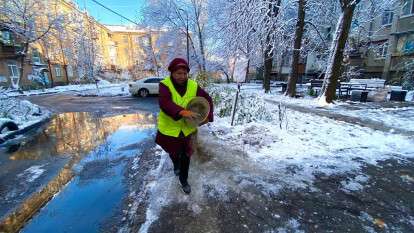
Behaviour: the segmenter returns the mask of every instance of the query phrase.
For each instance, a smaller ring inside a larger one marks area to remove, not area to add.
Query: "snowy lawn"
[[[17,96],[26,96],[44,94],[49,94],[67,92],[75,92],[80,95],[89,96],[112,96],[125,95],[129,95],[128,88],[128,84],[126,83],[112,84],[106,81],[102,81],[98,83],[98,87],[94,84],[85,84],[75,85],[59,86],[42,90],[41,89],[37,90],[24,91],[22,94],[16,91],[2,90],[2,93],[10,97]]]
[[[336,104],[325,107],[321,107],[315,97],[306,96],[303,98],[290,98],[285,96],[280,93],[280,88],[271,90],[272,92],[268,94],[263,94],[263,90],[257,85],[252,84],[243,86],[242,87],[241,95],[250,96],[263,95],[265,100],[275,101],[287,106],[291,105],[298,106],[305,108],[317,109],[324,112],[339,114],[345,116],[355,117],[364,120],[374,121],[389,127],[399,129],[410,131],[414,131],[414,102],[407,101],[402,103],[398,102],[390,102],[376,103],[370,102],[364,103],[348,101],[337,101]],[[214,88],[235,91],[236,89],[235,85],[218,85]],[[304,88],[299,88],[299,91],[306,92]]]
[[[190,196],[182,194],[177,180],[172,171],[172,166],[167,155],[158,147],[156,154],[161,157],[159,166],[150,174],[150,181],[147,185],[150,194],[145,223],[141,227],[140,232],[160,231],[179,226],[182,220],[183,227],[173,229],[194,232],[219,232],[231,229],[235,232],[295,232],[305,229],[309,231],[329,231],[333,229],[340,231],[372,231],[384,228],[390,232],[413,227],[413,217],[406,211],[408,207],[401,205],[396,213],[389,210],[396,204],[389,193],[385,197],[370,193],[372,188],[378,193],[390,187],[377,188],[376,184],[384,180],[393,180],[385,173],[379,177],[372,170],[378,169],[381,175],[385,165],[394,161],[398,164],[405,164],[414,159],[414,141],[407,137],[383,132],[310,114],[290,110],[264,101],[270,96],[258,97],[253,94],[242,94],[240,110],[236,115],[236,126],[230,127],[231,98],[234,92],[227,88],[209,89],[216,104],[216,115],[215,122],[200,129],[198,137],[198,151],[192,159],[189,182],[194,189]],[[390,182],[395,188],[411,184],[412,174],[400,173],[394,170],[399,182]],[[358,198],[370,200],[363,204],[357,202]],[[165,219],[174,218],[174,225]],[[340,206],[335,211],[331,205]],[[385,209],[378,217],[377,211]],[[378,202],[375,207],[368,204]]]

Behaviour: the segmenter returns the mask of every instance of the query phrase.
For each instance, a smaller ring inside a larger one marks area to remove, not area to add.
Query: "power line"
[[[138,26],[142,26],[140,25],[136,22],[130,19],[115,11],[106,6],[95,0],[90,0],[97,4],[109,11],[115,14],[128,21]]]

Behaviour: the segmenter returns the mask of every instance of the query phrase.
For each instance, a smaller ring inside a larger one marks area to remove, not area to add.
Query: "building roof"
[[[105,25],[105,27],[109,29],[112,32],[129,32],[144,33],[148,31],[146,29],[138,28],[137,26],[133,26],[115,25]]]

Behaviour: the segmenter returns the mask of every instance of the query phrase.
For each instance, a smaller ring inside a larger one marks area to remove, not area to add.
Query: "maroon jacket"
[[[186,137],[181,133],[179,137],[177,138],[165,135],[164,135],[158,131],[156,137],[156,143],[162,147],[170,156],[177,159],[180,153],[185,152],[187,156],[191,156],[193,152],[190,140],[191,139],[190,135]],[[181,119],[179,113],[183,108],[175,104],[172,100],[172,96],[170,91],[168,87],[161,83],[160,82],[159,89],[159,105],[161,110],[175,120]],[[213,104],[212,99],[205,90],[198,86],[196,95],[202,97],[206,98],[210,105],[210,111],[208,117],[209,122],[213,122]],[[185,85],[181,86],[175,83],[173,79],[171,79],[176,90],[182,97],[185,93],[187,88],[187,82]]]

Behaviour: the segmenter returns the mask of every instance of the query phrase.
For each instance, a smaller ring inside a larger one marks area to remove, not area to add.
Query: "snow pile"
[[[26,100],[21,100],[14,98],[2,98],[0,101],[0,118],[8,119],[14,122],[21,128],[25,127],[45,119],[50,116],[50,112],[43,110],[38,106]]]

